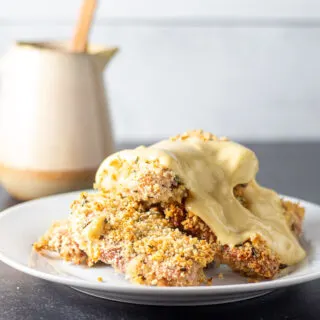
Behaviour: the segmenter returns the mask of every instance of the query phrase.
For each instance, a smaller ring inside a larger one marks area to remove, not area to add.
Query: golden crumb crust
[[[71,207],[72,211],[68,222],[53,225],[46,235],[33,245],[37,251],[50,250],[58,252],[62,258],[68,260],[68,255],[62,255],[63,237],[60,237],[62,227],[65,235],[77,244],[80,252],[84,252],[86,256],[86,263],[91,266],[100,261],[111,265],[118,271],[124,273],[133,282],[143,284],[164,286],[181,286],[198,285],[207,281],[203,270],[214,258],[214,250],[207,242],[182,232],[173,226],[158,207],[146,208],[141,204],[131,199],[112,194],[94,194],[82,193],[79,199],[74,201]],[[75,253],[77,257],[73,260],[78,263],[79,253]]]
[[[76,264],[87,263],[87,255],[80,249],[78,244],[74,240],[69,230],[69,225],[68,221],[58,221],[53,223],[49,229],[38,241],[33,244],[33,248],[40,253],[45,253],[45,251],[50,251],[58,253],[60,257],[67,261],[70,261]]]
[[[213,262],[226,264],[234,270],[255,279],[273,279],[285,266],[259,235],[233,247],[221,243],[213,231],[195,214],[186,210],[185,202],[191,195],[176,173],[160,165],[159,161],[143,161],[138,158],[132,162],[119,158],[109,164],[114,168],[125,166],[128,170],[128,182],[125,186],[120,183],[107,190],[98,185],[95,193],[83,193],[71,204],[71,213],[67,220],[54,223],[50,229],[33,246],[35,250],[41,253],[48,251],[56,252],[65,260],[78,264],[83,263],[92,266],[99,262],[111,265],[117,272],[121,272],[134,283],[156,286],[191,286],[203,284],[211,284],[214,280],[206,278],[204,270]],[[298,204],[282,200],[283,213],[290,228],[297,237],[301,236],[305,209]],[[191,139],[195,137],[205,141],[226,141],[228,138],[220,138],[201,130],[195,130],[170,138],[173,141]],[[237,185],[233,191],[235,197],[245,209],[250,210],[250,202],[245,196],[245,190],[250,183]],[[104,281],[101,276],[97,281]],[[218,275],[221,280],[224,275]]]

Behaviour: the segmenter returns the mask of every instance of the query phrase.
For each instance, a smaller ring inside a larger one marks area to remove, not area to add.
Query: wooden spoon
[[[85,52],[87,49],[88,37],[90,29],[94,16],[95,10],[97,6],[97,0],[84,0],[81,10],[79,19],[76,27],[75,34],[72,41],[71,46],[71,51],[76,52]]]

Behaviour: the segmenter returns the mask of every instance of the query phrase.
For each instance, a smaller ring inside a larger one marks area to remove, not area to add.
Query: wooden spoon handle
[[[80,15],[80,17],[77,24],[76,30],[71,46],[71,51],[76,52],[85,52],[87,49],[88,36],[94,15],[95,10],[97,5],[97,0],[84,0],[81,10]]]

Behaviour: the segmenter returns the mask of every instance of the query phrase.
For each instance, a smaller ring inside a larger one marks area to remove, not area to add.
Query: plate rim
[[[94,282],[78,279],[70,279],[40,271],[20,263],[11,258],[0,251],[0,261],[17,270],[32,276],[52,282],[81,288],[118,293],[121,292],[131,294],[158,294],[175,295],[181,293],[188,295],[195,295],[220,294],[236,292],[248,292],[253,291],[268,290],[286,287],[311,281],[320,278],[320,268],[310,273],[296,276],[292,278],[286,278],[286,277],[268,281],[253,283],[207,286],[177,287],[157,287],[141,285],[135,285],[131,284],[127,286],[121,285],[113,285],[109,283]],[[43,202],[56,198],[66,197],[79,194],[80,192],[93,191],[92,189],[89,189],[53,195],[28,201],[12,206],[0,212],[0,223],[3,218],[15,211],[23,209],[24,207],[31,206],[36,203]],[[283,198],[299,202],[304,205],[317,207],[320,212],[320,205],[312,202],[307,201],[297,198],[284,195],[279,195]]]

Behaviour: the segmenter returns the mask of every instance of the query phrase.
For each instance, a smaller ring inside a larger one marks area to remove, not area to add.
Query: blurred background
[[[320,128],[319,123],[320,107],[319,75],[320,71],[320,2],[316,0],[164,0],[160,1],[142,0],[101,0],[90,33],[90,43],[120,47],[119,51],[104,73],[115,141],[117,149],[134,147],[138,144],[148,144],[160,139],[191,129],[200,128],[242,142],[254,150],[260,159],[261,169],[258,177],[261,183],[280,192],[318,202],[318,175]],[[33,41],[63,40],[70,41],[73,34],[83,0],[27,0],[0,1],[0,57],[16,40]],[[62,167],[50,165],[40,159],[26,165],[22,160],[17,169],[37,169],[55,173],[59,170],[78,169],[62,162]],[[95,172],[105,153],[89,167],[91,174],[86,186],[91,186]],[[62,193],[67,188],[58,187],[65,179],[64,171],[51,179]],[[63,148],[48,146],[58,160],[64,153]],[[94,146],[89,150],[88,144],[83,146],[83,154],[90,154]],[[19,176],[9,176],[10,182],[20,182]],[[36,152],[30,151],[30,158],[39,159]],[[27,188],[37,188],[33,181]],[[13,156],[11,160],[15,162],[18,156]],[[74,160],[80,157],[74,152]],[[54,191],[46,191],[42,194],[48,194]]]
[[[164,0],[160,1],[140,0],[101,0],[90,38],[90,42],[119,46],[121,50],[105,72],[116,143],[147,142],[193,128],[201,128],[239,140],[252,141],[281,141],[318,140],[320,136],[319,118],[320,114],[320,94],[318,77],[320,72],[320,3],[315,0],[271,0],[267,1],[247,0]],[[70,40],[82,1],[78,0],[27,0],[2,1],[0,13],[0,54],[4,53],[14,40],[54,40]]]

